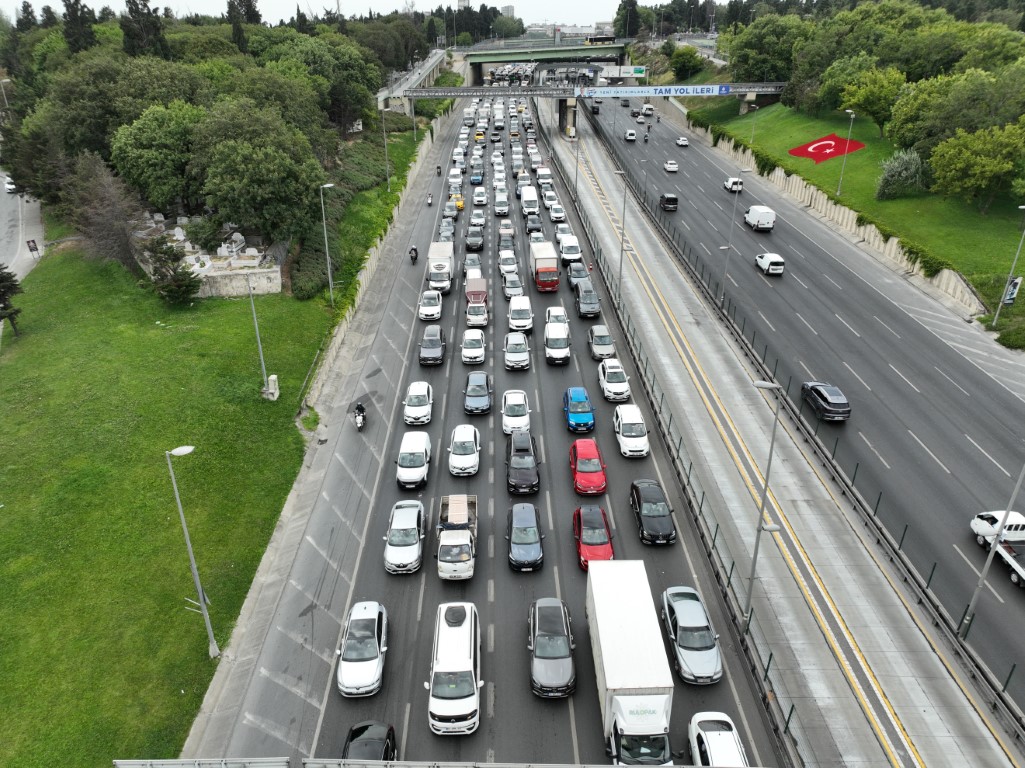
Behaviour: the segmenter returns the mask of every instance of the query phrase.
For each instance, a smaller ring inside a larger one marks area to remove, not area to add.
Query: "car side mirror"
[[[430,687],[429,683],[425,681],[423,684],[425,689],[429,691],[430,689]]]
[[[388,536],[382,536],[382,540],[387,541]]]
[[[381,651],[381,653],[385,653],[388,649],[387,646],[382,646]]]
[[[483,688],[485,684],[485,681],[481,680],[479,680],[477,686],[479,688]]]

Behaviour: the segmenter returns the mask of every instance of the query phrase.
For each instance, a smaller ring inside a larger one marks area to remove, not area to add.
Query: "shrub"
[[[184,228],[191,242],[199,246],[203,250],[214,254],[224,238],[224,234],[219,223],[212,218],[207,217],[187,224]]]
[[[927,185],[926,176],[926,166],[918,152],[913,149],[903,149],[897,151],[882,163],[883,172],[879,180],[875,195],[877,200],[884,200],[893,199],[925,191]]]

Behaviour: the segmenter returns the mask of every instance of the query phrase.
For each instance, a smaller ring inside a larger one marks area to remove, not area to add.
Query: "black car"
[[[499,241],[498,250],[501,251],[505,250],[514,251],[514,238],[509,235],[502,235]]]
[[[802,399],[808,403],[818,419],[825,421],[845,421],[849,419],[851,414],[851,407],[849,401],[839,388],[829,383],[814,381],[802,383],[801,391]]]
[[[590,273],[586,266],[581,262],[570,262],[567,271],[567,285],[571,291],[578,282],[590,279]]]
[[[641,115],[641,110],[638,108],[632,108],[630,112],[631,117],[635,117],[635,118]]]
[[[637,520],[641,542],[647,544],[670,544],[676,541],[677,534],[672,515],[672,510],[662,489],[657,480],[639,479],[631,483],[629,499],[630,506]]]
[[[472,226],[468,228],[465,238],[465,243],[467,251],[479,251],[483,250],[484,242],[484,232],[482,227],[476,226]]]
[[[535,232],[542,232],[542,221],[539,215],[535,214],[528,214],[526,218],[526,233]]]
[[[540,598],[531,605],[528,620],[528,648],[531,653],[531,689],[536,695],[547,698],[560,698],[570,696],[575,690],[575,671],[572,651],[575,647],[568,608],[563,601],[556,598]]]
[[[620,104],[623,107],[629,107],[630,103],[629,99],[623,98],[625,99],[621,99]]]
[[[483,371],[473,371],[467,375],[466,386],[464,390],[464,413],[469,414],[484,414],[491,412],[492,402],[492,378]]]
[[[431,325],[426,327],[419,348],[419,362],[421,366],[430,365],[440,365],[445,361],[446,345],[443,329],[438,325]]]
[[[465,278],[468,269],[482,269],[481,259],[479,254],[473,253],[469,253],[464,257],[463,266],[463,274]]]
[[[379,721],[364,721],[351,727],[346,738],[341,757],[347,759],[362,761],[378,761],[391,762],[396,759],[396,738],[393,726]]]
[[[515,431],[510,436],[508,441],[507,470],[507,488],[510,493],[519,494],[527,494],[539,492],[540,479],[534,439],[528,431]]]
[[[506,538],[509,542],[509,565],[512,570],[523,572],[538,570],[543,566],[543,556],[542,539],[545,537],[541,530],[538,512],[534,505],[529,503],[518,503],[511,508],[508,515]]]

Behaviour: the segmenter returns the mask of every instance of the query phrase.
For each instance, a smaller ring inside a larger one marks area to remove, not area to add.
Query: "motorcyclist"
[[[440,177],[441,175],[441,166],[439,165],[437,165],[436,170],[437,175]]]
[[[661,120],[661,116],[659,115],[656,116],[656,120],[659,124]]]
[[[650,133],[651,129],[651,127],[650,122],[647,126],[647,133]]]
[[[427,205],[431,207],[433,200],[433,196],[430,192],[427,196]]]
[[[412,263],[415,264],[418,258],[418,250],[416,246],[411,247],[409,252],[410,258]]]
[[[644,142],[647,143],[649,139],[649,137],[647,133],[644,136]]]
[[[360,416],[365,418],[366,414],[366,410],[364,405],[360,401],[356,403],[354,410],[355,415]]]

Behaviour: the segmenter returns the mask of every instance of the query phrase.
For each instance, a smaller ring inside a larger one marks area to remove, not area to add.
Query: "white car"
[[[515,237],[515,230],[511,220],[509,219],[501,219],[499,227],[499,237],[506,236]]]
[[[745,766],[749,763],[735,724],[726,713],[706,711],[696,713],[689,722],[688,733],[692,761],[713,765]]]
[[[673,160],[667,160],[664,164],[664,170],[667,172],[678,172],[679,167],[677,162]]]
[[[558,197],[554,191],[548,191],[544,193],[542,201],[545,208],[550,209],[552,205],[558,203],[559,201]]]
[[[633,457],[646,457],[650,454],[649,433],[639,407],[632,404],[617,405],[613,419],[613,427],[621,455],[628,458]]]
[[[615,357],[602,360],[598,367],[598,379],[604,398],[610,401],[626,401],[630,396],[629,378],[620,362]]]
[[[497,163],[504,163],[504,158],[503,153],[499,150],[494,150],[490,158],[490,161],[493,167]]]
[[[404,500],[396,503],[391,510],[388,529],[385,536],[384,563],[387,572],[395,574],[415,573],[421,566],[423,559],[423,550],[427,527],[424,507],[421,502],[413,500]]]
[[[480,437],[478,429],[469,424],[460,424],[453,429],[449,451],[449,472],[454,476],[467,476],[474,475],[479,471],[480,461]]]
[[[381,689],[387,644],[387,613],[383,605],[374,601],[366,601],[355,604],[350,611],[344,627],[342,643],[338,650],[337,686],[342,695],[348,697],[373,695]]]
[[[739,193],[743,192],[743,180],[738,177],[729,177],[723,182],[724,189],[730,192]]]
[[[646,121],[644,115],[638,115],[635,122],[642,125],[646,123]]]
[[[442,312],[442,294],[436,290],[425,290],[422,295],[418,307],[418,315],[419,319],[425,321],[440,320]]]
[[[484,363],[485,357],[485,339],[483,331],[476,329],[466,329],[463,334],[461,348],[461,359],[464,364],[480,364]]]
[[[506,333],[503,347],[504,357],[504,367],[508,370],[527,370],[530,365],[529,347],[525,333],[519,331]]]
[[[496,169],[493,175],[493,188],[497,189],[506,187],[506,175],[504,171],[500,171]]]
[[[433,399],[433,390],[431,385],[424,381],[415,381],[410,383],[403,403],[404,407],[403,415],[404,423],[411,425],[420,425],[429,423],[432,419]]]
[[[549,209],[549,214],[551,222],[561,222],[565,221],[566,216],[564,207],[558,203],[554,203]]]
[[[632,129],[625,131],[624,138],[625,141],[632,142],[636,141],[637,136],[636,135],[636,131]]]
[[[12,194],[17,192],[17,186],[9,176],[5,180],[4,184],[6,192]]]
[[[762,253],[755,256],[755,266],[761,270],[766,275],[783,275],[785,263],[781,255],[774,253]]]
[[[473,195],[473,206],[485,206],[488,202],[488,194],[486,188],[482,187],[475,187]]]
[[[557,224],[555,230],[555,239],[557,243],[561,245],[563,238],[567,236],[573,236],[573,232],[568,223],[563,222]]]
[[[535,231],[529,233],[529,242],[532,243],[536,242],[541,243],[546,242],[545,236],[543,232]]]
[[[513,251],[500,251],[498,263],[500,274],[516,274],[518,270],[517,260]]]
[[[676,145],[682,147],[689,147],[689,141],[686,137],[680,136],[675,141]]]
[[[485,227],[487,219],[483,210],[477,209],[473,209],[469,222],[469,226],[476,226]]]
[[[530,412],[526,392],[522,390],[508,390],[503,394],[502,403],[502,426],[504,434],[510,434],[514,431],[530,430]]]
[[[569,323],[567,311],[559,304],[558,306],[551,306],[546,308],[546,324],[555,323],[567,324]]]

